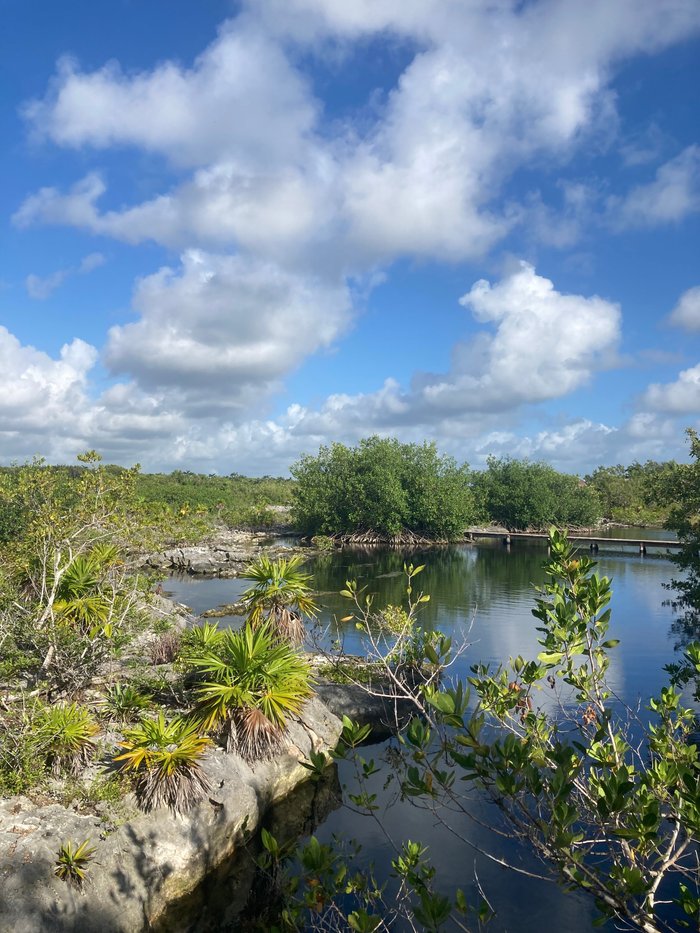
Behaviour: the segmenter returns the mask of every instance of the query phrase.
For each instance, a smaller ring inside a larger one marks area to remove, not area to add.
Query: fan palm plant
[[[293,643],[300,643],[304,637],[304,615],[315,617],[318,608],[311,589],[311,575],[300,569],[305,559],[299,555],[288,559],[273,559],[262,555],[241,574],[243,578],[251,580],[254,584],[241,595],[248,608],[248,620],[255,628],[265,621],[269,623],[273,632],[280,638]]]
[[[108,569],[119,560],[118,551],[113,545],[98,543],[89,552],[75,555],[64,570],[59,580],[53,608],[59,620],[75,624],[79,626],[93,638],[100,630],[110,638],[111,632],[109,621],[112,602],[101,589]]]
[[[176,812],[183,812],[190,808],[210,791],[210,784],[201,767],[200,762],[210,741],[207,737],[200,735],[197,724],[178,717],[168,722],[161,711],[156,719],[143,719],[132,729],[127,732],[123,741],[118,745],[125,750],[114,758],[114,762],[120,762],[122,770],[135,775],[135,790],[140,806],[147,811],[164,804]]]
[[[197,703],[193,716],[203,729],[222,729],[227,750],[235,749],[248,760],[269,757],[282,746],[286,729],[286,716],[299,713],[306,699],[312,695],[310,670],[306,660],[285,642],[280,642],[268,624],[262,623],[256,628],[247,624],[240,630],[225,630],[212,648],[202,652],[201,657],[189,659],[192,669],[202,681],[197,689]]]

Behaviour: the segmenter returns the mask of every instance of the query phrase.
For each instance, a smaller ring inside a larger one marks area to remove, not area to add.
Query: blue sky
[[[140,463],[146,468],[281,474],[298,455],[335,440],[350,443],[373,433],[437,442],[440,448],[479,468],[489,454],[529,456],[581,474],[599,464],[685,456],[684,427],[700,425],[700,7],[695,0],[283,0],[72,3],[2,0],[1,52],[0,455],[3,463],[39,455],[64,463],[86,448],[98,448],[109,462]]]

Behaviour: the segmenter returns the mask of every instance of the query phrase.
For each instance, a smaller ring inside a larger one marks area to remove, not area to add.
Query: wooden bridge
[[[569,534],[569,540],[576,545],[587,545],[592,552],[598,551],[601,545],[612,547],[635,547],[640,554],[646,554],[649,549],[678,549],[682,547],[680,541],[637,538],[616,538],[612,537],[581,534]],[[510,546],[519,540],[526,541],[548,541],[548,534],[540,532],[512,532],[480,530],[476,531],[468,531],[466,535],[467,539],[472,541],[478,538],[500,538],[505,546]]]

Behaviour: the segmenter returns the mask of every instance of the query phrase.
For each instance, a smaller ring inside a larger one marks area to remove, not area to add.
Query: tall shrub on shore
[[[294,502],[294,517],[299,528],[307,534],[353,534],[371,531],[387,537],[400,536],[404,531],[441,539],[453,539],[459,536],[476,516],[470,485],[470,474],[466,464],[458,465],[453,458],[439,454],[435,444],[403,444],[395,439],[385,439],[374,436],[364,439],[353,449],[339,443],[321,447],[317,456],[306,455],[294,464],[291,473],[297,481]]]
[[[600,518],[602,513],[599,497],[595,490],[581,481],[577,476],[561,473],[545,463],[509,458],[489,457],[487,470],[475,477],[475,489],[489,519],[512,530],[543,529],[553,524],[561,526],[590,526]]]
[[[75,475],[49,469],[40,460],[0,477],[0,502],[8,510],[23,517],[11,540],[1,544],[0,645],[4,657],[14,658],[11,673],[34,674],[72,695],[82,690],[126,632],[135,615],[136,584],[119,555],[136,536],[141,523],[133,507],[133,482],[138,469],[114,472],[101,465],[99,456],[92,450],[78,458],[82,465]]]

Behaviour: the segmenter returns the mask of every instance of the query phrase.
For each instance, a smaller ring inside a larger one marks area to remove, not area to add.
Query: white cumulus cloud
[[[330,346],[349,324],[351,307],[350,296],[346,286],[287,272],[269,263],[240,256],[221,256],[192,250],[183,255],[180,269],[165,268],[139,281],[132,301],[139,320],[110,329],[105,352],[106,363],[114,373],[128,373],[143,389],[172,393],[184,407],[205,411],[237,410],[262,402],[277,382],[315,351]]]
[[[685,329],[689,331],[700,331],[700,286],[696,286],[688,289],[681,295],[676,305],[669,316],[669,322],[674,325]]]
[[[685,413],[699,415],[700,411],[700,364],[679,372],[678,378],[674,382],[663,384],[653,384],[648,387],[643,400],[644,405],[654,410],[670,413],[681,414]]]

